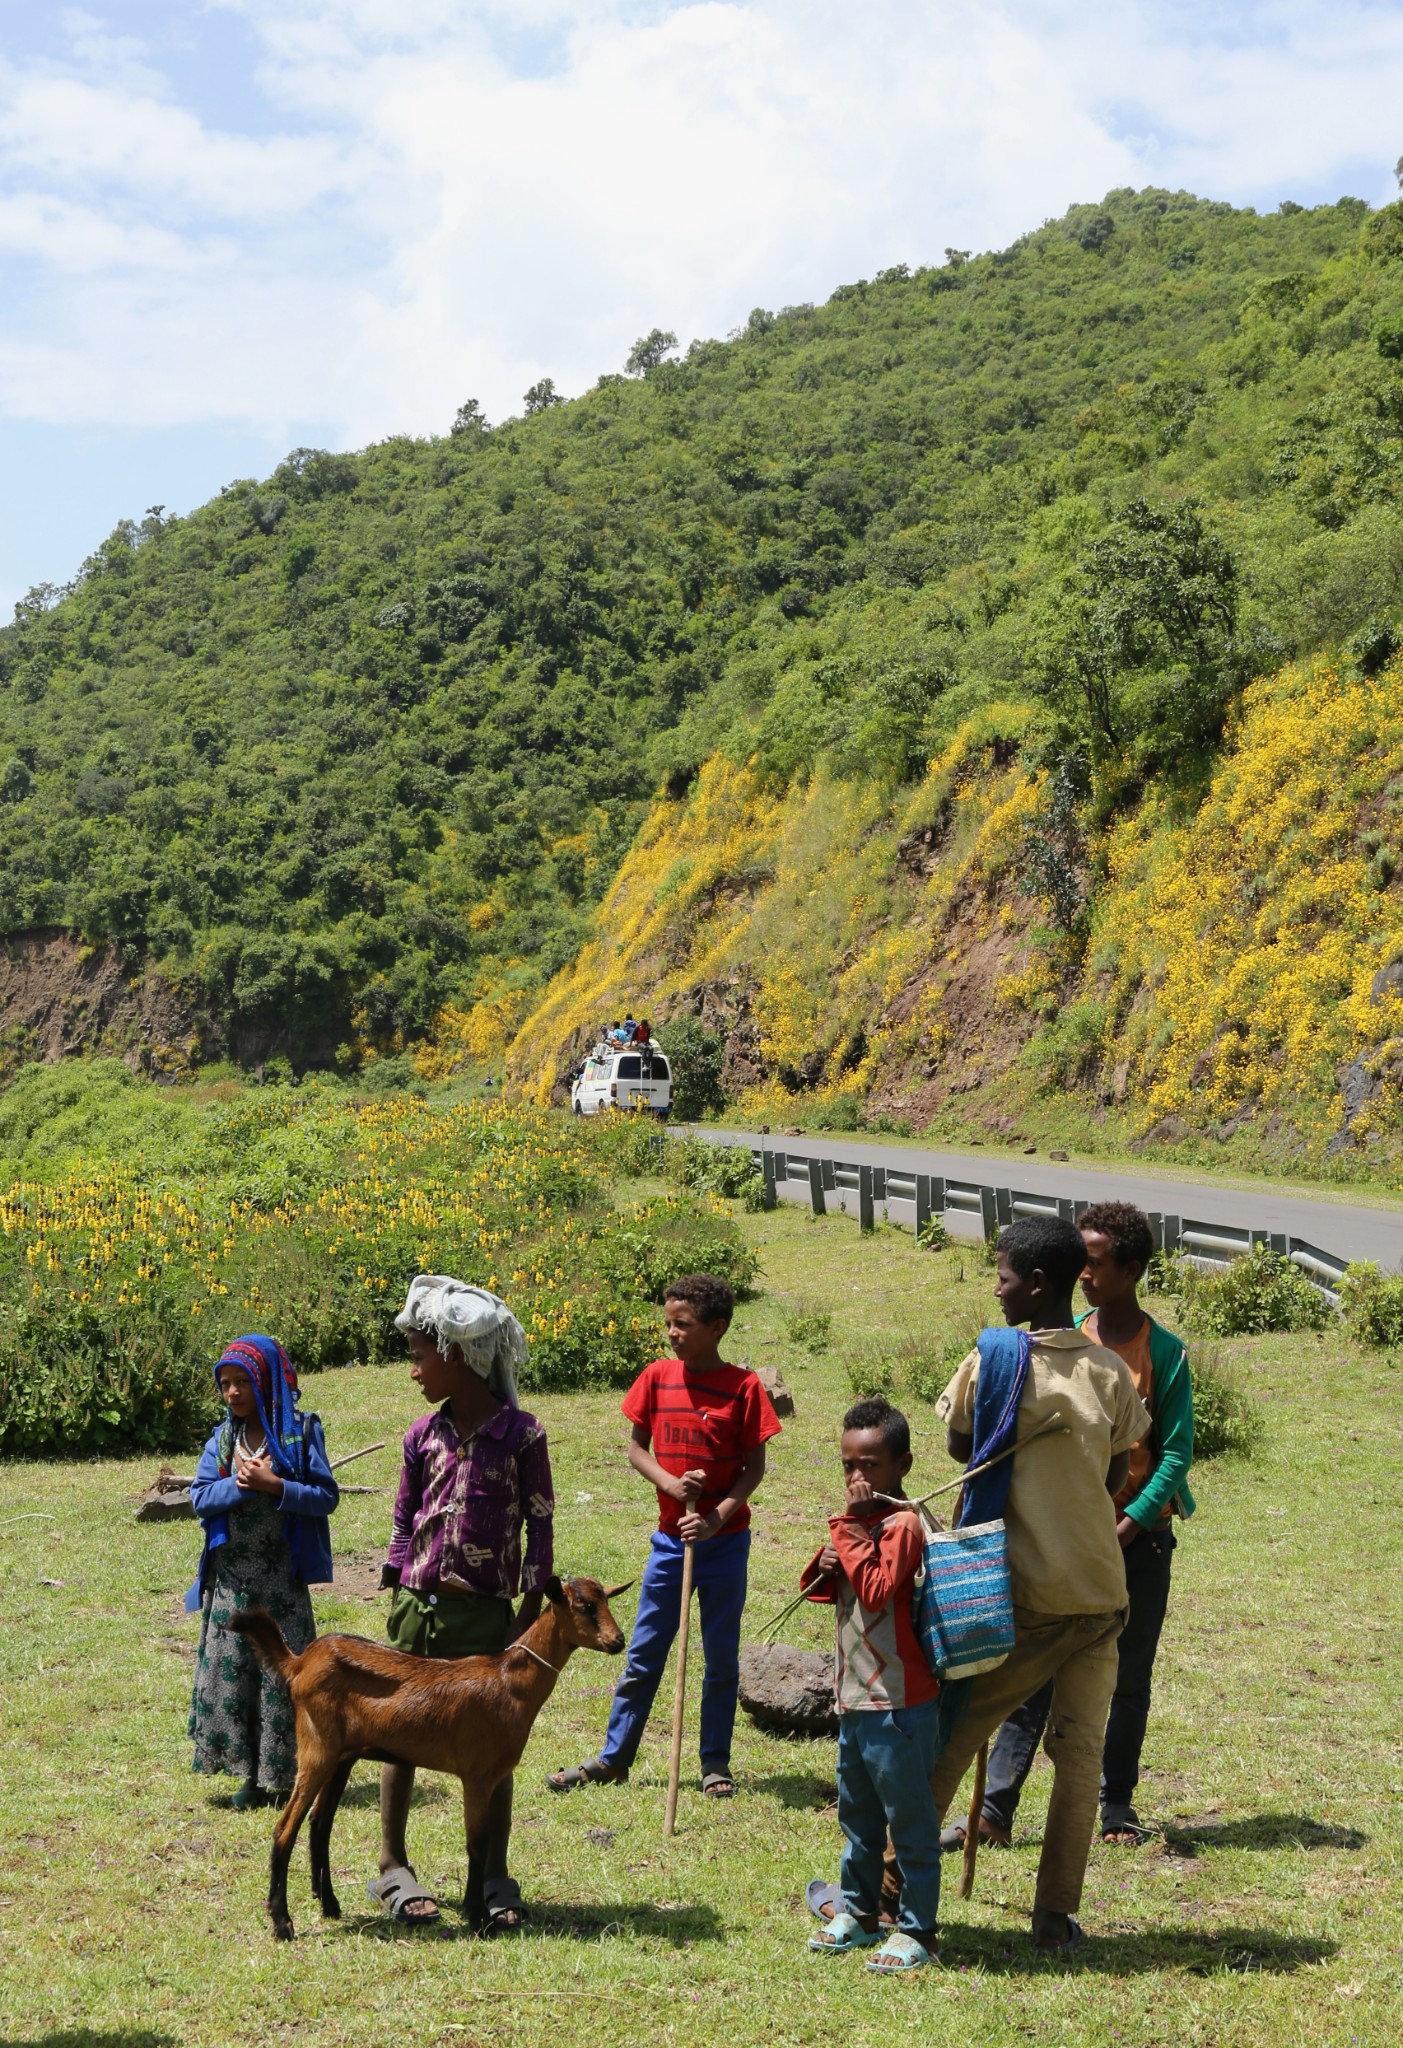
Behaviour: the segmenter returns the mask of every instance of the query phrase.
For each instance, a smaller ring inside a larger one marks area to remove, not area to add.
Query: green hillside
[[[471,407],[441,440],[393,439],[351,456],[298,450],[264,482],[237,482],[191,517],[119,526],[64,592],[36,591],[0,635],[0,929],[116,940],[205,1018],[204,1050],[316,1063],[417,1043],[485,998],[513,1023],[584,944],[592,916],[660,788],[679,796],[718,752],[778,794],[820,776],[891,793],[917,783],[973,713],[999,699],[1036,707],[1023,744],[1062,794],[1038,887],[1057,915],[1074,816],[1091,831],[1155,782],[1157,803],[1190,807],[1209,784],[1226,714],[1249,678],[1315,650],[1345,647],[1369,671],[1391,652],[1403,557],[1397,502],[1403,409],[1403,207],[1372,214],[1358,201],[1261,217],[1183,194],[1125,191],[1046,225],[1001,253],[840,287],[824,306],[754,312],[743,331],[488,430]]]

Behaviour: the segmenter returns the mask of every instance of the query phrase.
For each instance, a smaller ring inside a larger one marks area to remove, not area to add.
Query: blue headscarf
[[[234,1339],[213,1367],[217,1384],[220,1371],[232,1367],[242,1370],[250,1380],[272,1463],[283,1479],[305,1480],[306,1460],[302,1422],[298,1407],[298,1384],[296,1372],[283,1348],[270,1337],[255,1334]],[[220,1458],[221,1477],[228,1477],[232,1464],[232,1450],[229,1464]]]

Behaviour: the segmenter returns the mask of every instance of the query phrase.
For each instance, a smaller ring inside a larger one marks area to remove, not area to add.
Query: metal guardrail
[[[977,1235],[991,1240],[1005,1226],[1024,1217],[1051,1216],[1074,1220],[1093,1198],[1060,1197],[806,1154],[789,1154],[775,1147],[750,1145],[749,1150],[764,1183],[767,1207],[781,1200],[808,1202],[814,1214],[855,1213],[861,1230],[874,1229],[878,1208],[887,1222],[910,1223],[918,1236],[932,1218],[951,1216],[975,1223]],[[1182,1255],[1209,1269],[1225,1270],[1234,1259],[1263,1244],[1295,1264],[1334,1307],[1339,1307],[1339,1288],[1349,1262],[1308,1242],[1284,1233],[1198,1221],[1169,1213],[1150,1211],[1147,1216],[1157,1249]]]

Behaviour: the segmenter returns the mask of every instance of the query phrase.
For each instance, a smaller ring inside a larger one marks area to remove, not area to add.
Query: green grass
[[[374,1770],[358,1769],[332,1845],[345,1919],[323,1926],[310,1902],[304,1838],[291,1874],[297,1944],[275,1947],[262,1913],[271,1816],[228,1811],[229,1781],[193,1777],[184,1730],[195,1628],[180,1606],[198,1551],[193,1524],[133,1525],[130,1506],[155,1461],[0,1467],[0,1823],[6,1848],[0,1884],[0,2041],[125,2044],[427,2042],[772,2044],[1115,2043],[1141,2048],[1391,2044],[1397,2040],[1403,1930],[1399,1635],[1397,1374],[1333,1334],[1224,1343],[1268,1416],[1260,1458],[1198,1471],[1199,1516],[1182,1537],[1140,1802],[1164,1836],[1142,1852],[1093,1850],[1084,1906],[1089,1945],[1065,1967],[1035,1962],[1024,1938],[1048,1779],[1041,1763],[1031,1779],[1011,1853],[984,1855],[971,1903],[946,1895],[942,1967],[904,1985],[875,1983],[855,1963],[808,1956],[802,1883],[837,1868],[832,1749],[737,1731],[741,1796],[728,1807],[702,1801],[691,1757],[674,1841],[662,1838],[666,1724],[655,1723],[629,1786],[554,1800],[542,1774],[597,1747],[615,1668],[583,1654],[572,1662],[539,1723],[519,1778],[513,1863],[538,1914],[534,1933],[512,1945],[472,1941],[451,1909],[441,1937],[398,1935],[369,1912],[361,1889],[375,1862]],[[767,1293],[739,1313],[731,1355],[783,1363],[797,1399],[757,1505],[750,1612],[756,1625],[782,1605],[840,1493],[834,1446],[852,1348],[914,1333],[945,1339],[985,1318],[992,1276],[965,1253],[917,1254],[903,1237],[787,1210],[742,1221],[764,1257]],[[613,1396],[542,1398],[556,1466],[560,1568],[622,1578],[640,1567],[651,1522],[648,1496],[626,1469]],[[406,1426],[416,1399],[400,1365],[321,1375],[307,1382],[336,1454]],[[421,1875],[455,1903],[464,1879],[461,1812],[452,1781],[426,1779],[410,1837]],[[333,1527],[339,1556],[372,1561],[384,1543],[395,1463],[392,1449],[346,1474],[382,1490],[346,1499]],[[383,1603],[345,1587],[317,1600],[321,1626],[378,1633]],[[832,1350],[814,1358],[783,1336],[798,1303],[833,1313]],[[919,1479],[949,1472],[929,1409],[915,1413]],[[818,1614],[801,1618],[792,1640],[826,1642]]]

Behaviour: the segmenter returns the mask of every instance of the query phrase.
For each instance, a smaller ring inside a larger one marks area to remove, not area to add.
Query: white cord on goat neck
[[[555,1675],[560,1675],[560,1667],[556,1667],[524,1642],[518,1641],[509,1647],[521,1650]]]

